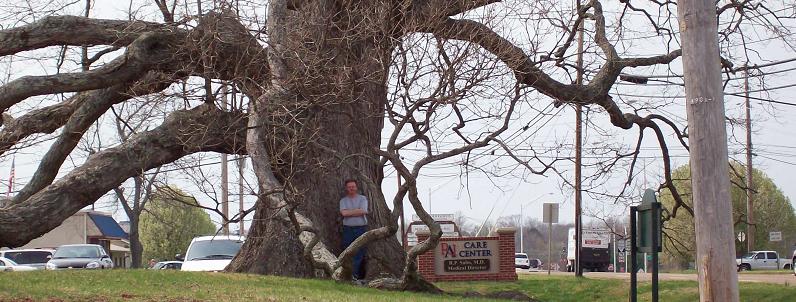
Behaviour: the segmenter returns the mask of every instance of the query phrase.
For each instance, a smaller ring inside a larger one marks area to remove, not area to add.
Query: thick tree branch
[[[126,87],[120,86],[110,88],[91,92],[92,97],[78,107],[74,114],[68,120],[61,134],[41,160],[37,169],[32,178],[20,191],[13,199],[15,203],[19,202],[26,199],[43,188],[52,183],[66,158],[74,149],[87,129],[103,114],[113,105],[125,99],[122,92],[126,90]]]
[[[135,135],[128,141],[116,147],[104,150],[89,157],[85,164],[73,170],[62,178],[25,200],[0,209],[0,246],[18,247],[58,226],[62,221],[82,208],[92,203],[127,179],[138,174],[143,170],[151,169],[174,161],[188,154],[199,152],[245,153],[245,116],[240,112],[223,112],[211,106],[202,105],[190,110],[173,112],[162,125],[152,130]]]
[[[129,21],[96,19],[74,16],[50,16],[28,25],[0,31],[0,56],[4,56],[18,53],[18,52],[59,45],[70,45],[74,46],[87,45],[105,45],[124,46],[132,42],[142,33],[164,29],[165,25],[141,21]]]
[[[495,55],[514,72],[515,76],[519,82],[532,87],[555,100],[556,106],[566,103],[581,104],[581,105],[596,104],[602,107],[608,112],[611,121],[615,126],[625,129],[631,128],[633,124],[633,115],[627,116],[608,94],[623,68],[644,66],[668,63],[680,56],[681,51],[674,51],[666,55],[634,59],[621,59],[605,34],[605,20],[602,14],[602,8],[599,1],[592,0],[589,5],[595,12],[592,18],[596,21],[596,31],[595,40],[606,55],[608,59],[588,85],[568,85],[557,81],[539,69],[536,62],[526,55],[523,50],[499,35],[490,28],[483,24],[472,20],[458,20],[447,18],[437,21],[427,22],[428,26],[417,30],[430,33],[440,38],[467,41],[476,44]]]
[[[91,90],[108,87],[118,84],[131,82],[143,76],[149,70],[170,61],[173,55],[173,50],[166,41],[171,40],[171,35],[152,33],[143,34],[130,45],[124,55],[99,68],[87,72],[58,74],[46,76],[27,76],[12,81],[0,88],[0,112],[4,111],[19,102],[30,96]]]
[[[3,120],[3,127],[0,131],[0,154],[3,154],[22,140],[34,134],[45,133],[49,134],[66,124],[77,108],[87,101],[95,99],[102,92],[102,90],[79,93],[73,96],[61,103],[34,110],[25,114],[17,118],[13,118],[6,114]],[[126,100],[132,97],[158,92],[168,87],[172,80],[169,76],[158,73],[150,73],[134,85],[129,91],[121,92],[122,101]]]

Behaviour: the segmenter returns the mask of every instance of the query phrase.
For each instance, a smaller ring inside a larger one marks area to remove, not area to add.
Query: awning
[[[128,238],[128,235],[119,225],[112,217],[93,213],[88,213],[89,216],[95,224],[100,231],[102,235],[106,237],[126,239]]]
[[[111,252],[130,252],[130,249],[125,247],[113,244],[111,244],[110,247]]]

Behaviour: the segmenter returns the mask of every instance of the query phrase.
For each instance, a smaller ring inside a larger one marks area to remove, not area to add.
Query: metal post
[[[523,231],[523,206],[525,206],[521,204],[520,219],[520,253],[524,253]]]
[[[402,198],[401,205],[400,219],[401,221],[401,229],[402,247],[406,250],[408,243],[407,241],[407,237],[405,225],[405,209],[403,206],[404,203]],[[400,173],[396,172],[397,176],[398,185],[399,191],[402,184],[401,183],[401,178]]]
[[[657,202],[652,204],[652,223],[653,225],[651,229],[653,233],[651,237],[652,249],[652,282],[651,286],[652,298],[652,302],[658,302],[658,239],[660,220],[660,212],[661,204]]]
[[[552,247],[551,247],[552,227],[552,218],[548,223],[548,275],[552,274],[551,273],[552,262],[551,261]]]
[[[222,189],[221,195],[222,211],[223,215],[222,220],[222,229],[224,235],[230,235],[229,226],[229,202],[228,173],[228,155],[225,153],[221,153],[221,185]],[[222,99],[221,105],[223,111],[227,111],[227,86],[222,83],[222,88],[224,96]]]
[[[637,226],[637,207],[633,206],[630,209],[630,241],[630,293],[629,302],[637,302],[637,250],[636,246]]]
[[[238,179],[238,187],[239,209],[239,236],[245,236],[244,213],[244,186],[243,184],[244,180],[245,158],[240,155],[237,157],[238,171],[239,172]]]
[[[429,214],[433,213],[431,209],[431,198],[432,190],[433,189],[429,188],[428,197],[428,201],[429,205],[428,208],[428,212]]]
[[[615,274],[618,270],[617,263],[617,256],[618,254],[616,240],[614,234],[612,230],[611,237],[611,241],[612,249],[610,253],[610,254],[612,258],[613,267],[613,271]]]

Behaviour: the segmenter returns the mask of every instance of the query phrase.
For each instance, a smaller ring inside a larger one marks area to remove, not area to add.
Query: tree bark
[[[294,193],[287,198],[297,211],[312,221],[323,244],[336,255],[343,251],[341,234],[342,222],[339,212],[339,201],[343,194],[343,181],[348,178],[357,179],[362,193],[369,199],[369,229],[397,223],[390,218],[390,213],[381,190],[382,171],[376,151],[380,147],[384,105],[387,97],[386,78],[392,46],[386,34],[358,32],[354,29],[343,29],[338,32],[306,20],[320,20],[333,14],[323,8],[314,7],[292,14],[287,24],[289,41],[303,42],[287,45],[289,52],[297,54],[287,59],[291,79],[297,79],[311,72],[311,77],[291,82],[297,98],[290,98],[288,103],[267,103],[269,133],[278,133],[268,147],[276,175]],[[314,276],[312,267],[300,252],[300,243],[294,226],[272,217],[266,203],[259,202],[249,239],[229,269],[233,271],[298,276]],[[369,279],[384,273],[398,277],[403,267],[404,253],[397,239],[393,235],[367,245],[366,271]],[[372,21],[372,16],[363,17],[363,11],[343,9],[335,13],[356,15],[350,19]]]
[[[140,211],[135,216],[129,217],[130,221],[130,230],[129,237],[131,254],[132,268],[142,268],[142,263],[143,246],[140,240],[139,225]]]

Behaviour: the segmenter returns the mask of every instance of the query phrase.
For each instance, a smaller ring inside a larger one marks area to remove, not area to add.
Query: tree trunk
[[[129,235],[131,256],[131,262],[132,260],[131,268],[142,268],[142,263],[143,246],[140,240],[139,225],[140,211],[135,212],[133,216],[129,217],[130,221],[130,231]]]
[[[294,195],[288,198],[298,211],[313,222],[323,243],[335,254],[342,252],[342,219],[339,213],[339,201],[343,194],[343,181],[349,178],[357,179],[362,194],[368,198],[370,210],[368,221],[371,229],[398,222],[390,219],[390,211],[381,192],[382,170],[374,151],[380,147],[384,105],[387,97],[386,79],[392,45],[385,33],[371,32],[364,34],[355,30],[331,29],[333,27],[306,20],[322,20],[331,15],[344,20],[362,20],[361,16],[340,17],[336,14],[356,14],[356,10],[343,10],[332,14],[318,7],[293,14],[288,23],[290,40],[302,42],[289,45],[291,55],[288,59],[292,79],[303,79],[298,83],[292,83],[296,97],[291,99],[289,104],[269,104],[269,132],[277,134],[268,149],[277,175]],[[311,266],[301,255],[301,246],[293,226],[271,218],[265,202],[259,202],[257,208],[249,237],[241,252],[228,269],[232,271],[297,276],[314,276]],[[398,277],[403,267],[404,253],[396,237],[390,237],[368,244],[365,263],[368,279],[385,273]]]

